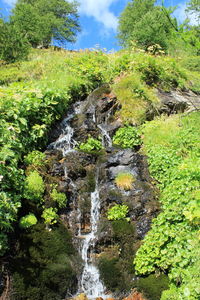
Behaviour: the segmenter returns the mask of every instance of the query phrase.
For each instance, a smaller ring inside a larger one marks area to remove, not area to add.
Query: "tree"
[[[158,44],[167,50],[168,42],[170,38],[177,25],[176,23],[176,19],[172,18],[170,14],[174,11],[170,8],[165,8],[161,6],[155,6],[155,1],[151,0],[134,0],[129,2],[127,6],[120,16],[119,23],[118,32],[118,36],[120,43],[124,46],[130,46],[133,41],[137,42],[138,45],[146,49],[151,45]]]
[[[12,62],[27,58],[29,52],[30,46],[30,45],[25,37],[14,24],[9,24],[11,23],[6,22],[5,23],[3,19],[0,19],[0,59],[5,61],[8,62]]]
[[[30,43],[34,47],[48,47],[52,43],[53,39],[62,44],[66,42],[74,42],[76,38],[76,34],[80,29],[78,22],[77,7],[77,2],[70,2],[63,0],[18,0],[12,12],[11,22],[20,30],[20,32],[24,33]]]
[[[191,14],[194,14],[196,19],[197,19],[197,20],[199,24],[200,18],[200,0],[191,0],[187,5],[187,9],[185,10]]]

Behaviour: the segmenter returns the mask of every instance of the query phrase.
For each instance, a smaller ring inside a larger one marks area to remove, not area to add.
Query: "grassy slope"
[[[0,71],[0,86],[1,132],[0,170],[2,177],[2,183],[0,213],[1,217],[0,224],[1,229],[0,244],[0,253],[3,254],[7,248],[7,234],[12,228],[13,221],[17,220],[17,211],[21,204],[21,196],[23,195],[25,178],[23,169],[19,169],[19,164],[23,164],[24,155],[35,149],[41,149],[45,146],[49,129],[65,112],[69,103],[83,97],[95,88],[105,82],[111,82],[123,109],[117,114],[123,121],[132,124],[140,124],[144,122],[146,109],[157,104],[154,88],[159,87],[165,90],[176,88],[182,89],[189,88],[200,93],[198,67],[199,58],[194,57],[190,59],[186,56],[182,59],[167,57],[154,57],[139,51],[130,52],[126,51],[108,55],[99,51],[75,53],[63,51],[41,50],[34,50],[31,55],[29,61],[6,66],[2,65]],[[194,214],[189,208],[185,210],[189,203],[199,200],[190,197],[189,193],[175,200],[169,192],[174,190],[179,196],[179,182],[176,176],[180,176],[191,182],[183,172],[188,164],[191,171],[198,157],[197,138],[198,133],[196,125],[199,117],[198,115],[190,115],[187,122],[176,117],[153,121],[144,126],[144,138],[145,150],[149,156],[152,174],[161,184],[163,209],[163,213],[158,217],[152,230],[147,236],[144,246],[139,250],[136,262],[138,273],[148,273],[157,269],[173,271],[172,265],[175,255],[172,248],[177,247],[177,243],[183,245],[184,251],[177,254],[175,271],[187,266],[187,270],[194,273],[195,265],[189,263],[195,255],[186,247],[187,239],[187,234],[196,236],[196,220],[192,219]],[[179,280],[180,272],[172,275],[172,283],[186,281],[188,274]],[[164,241],[158,240],[163,237],[169,222],[173,224],[169,226],[169,233]],[[177,289],[172,285],[175,294],[165,299],[177,299]],[[143,267],[141,260],[144,254],[147,266]],[[151,258],[151,253],[156,253],[156,257]],[[196,147],[194,158],[192,155],[194,147]],[[187,289],[179,292],[188,294]],[[162,159],[167,157],[165,166]],[[181,242],[175,239],[179,237],[179,231]],[[171,252],[174,257],[167,257]],[[186,138],[180,140],[179,135]],[[186,298],[179,299],[199,299],[197,298]],[[179,211],[174,210],[178,205]],[[175,170],[181,174],[174,174]],[[170,191],[166,189],[170,185]],[[193,210],[196,211],[195,203]],[[170,237],[175,234],[176,238]],[[171,233],[172,227],[175,231]]]

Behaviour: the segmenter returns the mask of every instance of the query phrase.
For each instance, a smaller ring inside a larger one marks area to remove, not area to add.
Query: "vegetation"
[[[30,213],[29,214],[21,218],[19,224],[21,228],[28,228],[36,224],[37,224],[37,219],[34,214]]]
[[[176,19],[171,16],[173,10],[170,8],[168,9],[158,5],[155,5],[156,0],[135,0],[129,2],[124,10],[121,14],[119,21],[119,26],[118,30],[119,32],[118,37],[122,45],[131,46],[132,42],[137,41],[137,45],[142,47],[146,50],[150,46],[155,44],[159,44],[163,49],[167,50],[169,39],[173,36],[174,27],[177,28],[177,24]]]
[[[120,173],[116,176],[115,181],[116,185],[120,188],[124,190],[130,190],[132,187],[133,183],[135,180],[134,176],[130,173]]]
[[[35,201],[41,202],[43,201],[42,197],[45,189],[45,186],[42,178],[37,171],[32,171],[27,177],[25,183],[25,197],[28,199]]]
[[[61,43],[70,42],[74,42],[75,40],[76,34],[79,30],[77,10],[77,5],[75,2],[60,0],[38,0],[34,1],[22,0],[18,0],[12,12],[11,23],[25,36],[32,47],[49,47],[54,39]]]
[[[49,133],[53,127],[64,115],[71,102],[84,98],[93,90],[103,83],[110,83],[121,107],[112,117],[121,121],[124,125],[114,134],[113,143],[122,148],[140,149],[148,156],[150,174],[160,190],[161,213],[153,220],[152,228],[146,236],[135,258],[133,268],[131,263],[136,250],[133,246],[135,237],[133,227],[127,216],[129,212],[129,206],[116,204],[107,211],[107,221],[111,227],[113,242],[116,246],[111,245],[100,258],[99,270],[107,286],[113,291],[133,288],[134,268],[137,274],[143,277],[137,286],[143,290],[148,286],[147,281],[154,286],[155,280],[154,274],[168,274],[169,282],[164,278],[158,290],[169,289],[162,293],[160,300],[199,299],[200,274],[199,247],[200,201],[200,170],[199,166],[200,150],[199,144],[200,128],[200,116],[198,111],[185,115],[161,116],[153,120],[152,116],[157,115],[159,102],[155,90],[160,89],[166,92],[175,89],[200,93],[200,58],[199,25],[193,26],[186,22],[180,26],[172,15],[173,9],[157,5],[153,0],[137,0],[129,2],[120,18],[119,27],[119,38],[121,43],[129,48],[112,54],[96,49],[77,52],[69,52],[65,50],[55,51],[51,48],[39,50],[30,47],[49,47],[53,39],[59,42],[73,41],[79,29],[77,18],[77,3],[60,0],[37,1],[18,0],[9,21],[0,19],[0,147],[0,256],[12,257],[12,244],[17,251],[12,263],[14,299],[63,299],[76,292],[77,283],[76,268],[73,258],[75,254],[69,233],[59,224],[60,209],[66,207],[67,199],[64,193],[59,192],[58,185],[48,172],[46,156],[43,152],[48,141]],[[80,150],[91,153],[99,153],[102,148],[101,141],[90,136],[87,141],[80,145]],[[134,180],[131,174],[119,174],[116,179],[116,184],[126,190],[130,189]],[[199,1],[191,0],[186,7],[199,23]],[[87,192],[94,192],[94,177],[92,171],[87,177]],[[154,300],[159,296],[152,293],[146,290],[145,295]]]
[[[170,290],[163,293],[161,299],[191,299],[198,299],[199,293],[199,259],[197,254],[199,250],[199,230],[198,225],[200,221],[199,208],[199,198],[200,192],[199,179],[200,181],[199,159],[200,149],[198,139],[199,141],[200,128],[199,126],[200,116],[198,112],[185,116],[180,116],[162,117],[148,123],[143,126],[144,140],[144,149],[148,156],[151,174],[157,181],[161,191],[160,199],[162,206],[162,211],[157,218],[154,219],[152,228],[145,238],[143,244],[137,253],[135,261],[135,267],[138,274],[149,274],[158,270],[169,272],[170,286]],[[195,275],[196,280],[194,284],[193,277]],[[193,275],[189,276],[190,271]]]
[[[140,145],[141,143],[140,135],[139,135],[137,127],[127,126],[117,130],[117,131],[113,138],[113,143],[123,148],[133,148],[136,146]]]
[[[118,220],[125,219],[128,213],[129,209],[127,205],[120,205],[116,204],[116,205],[109,209],[107,213],[108,220]]]
[[[77,283],[77,273],[74,261],[78,259],[77,254],[73,246],[70,234],[62,225],[60,225],[51,231],[46,230],[44,224],[39,223],[28,229],[28,232],[21,231],[18,244],[18,251],[11,263],[11,267],[13,275],[13,288],[15,293],[12,295],[12,299],[20,300],[21,299],[29,299],[36,300],[38,299],[45,300],[47,296],[50,299],[56,299],[60,300],[71,296],[71,293],[76,293]]]
[[[63,208],[66,207],[67,198],[65,194],[57,191],[56,188],[53,188],[52,193],[51,191],[50,196],[54,202],[55,201],[57,203],[59,208]]]
[[[81,143],[79,147],[80,150],[86,152],[90,152],[88,153],[92,152],[99,151],[102,149],[102,145],[101,141],[98,140],[91,137],[89,137],[87,141],[85,143]]]

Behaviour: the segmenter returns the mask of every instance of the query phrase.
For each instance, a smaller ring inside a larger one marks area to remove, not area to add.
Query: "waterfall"
[[[112,147],[112,140],[110,136],[107,131],[102,124],[99,124],[98,127],[101,131],[102,133],[102,143],[103,147],[109,146],[107,147]]]
[[[103,284],[100,279],[100,275],[98,269],[93,262],[93,249],[95,246],[95,240],[97,239],[97,235],[98,223],[100,215],[100,202],[99,191],[98,174],[97,172],[96,180],[96,184],[95,191],[91,193],[91,214],[90,218],[91,228],[91,232],[84,236],[81,253],[82,258],[84,262],[84,267],[81,280],[81,288],[88,298],[89,299],[94,299],[98,297],[102,297],[106,298],[105,291]]]
[[[48,149],[57,149],[62,151],[64,157],[68,152],[73,151],[73,150],[77,144],[77,142],[73,139],[74,131],[70,124],[71,120],[80,112],[80,108],[81,106],[80,102],[78,102],[74,104],[72,108],[72,113],[67,116],[61,123],[62,132],[61,134],[55,142],[51,143],[48,147]]]

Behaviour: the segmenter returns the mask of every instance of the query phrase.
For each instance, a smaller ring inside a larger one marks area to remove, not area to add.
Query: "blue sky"
[[[116,34],[118,19],[118,17],[129,1],[130,0],[79,0],[80,6],[79,8],[80,22],[82,30],[78,36],[76,44],[71,44],[67,46],[70,49],[78,49],[93,48],[97,46],[104,48],[108,50],[118,50],[119,46],[117,45]],[[175,13],[176,16],[181,22],[185,17],[184,11],[186,6],[186,0],[165,0],[165,5],[168,6],[172,5],[173,6],[177,5],[178,7]],[[3,15],[8,15],[10,10],[14,4],[15,0],[0,0],[0,5],[1,11]]]

